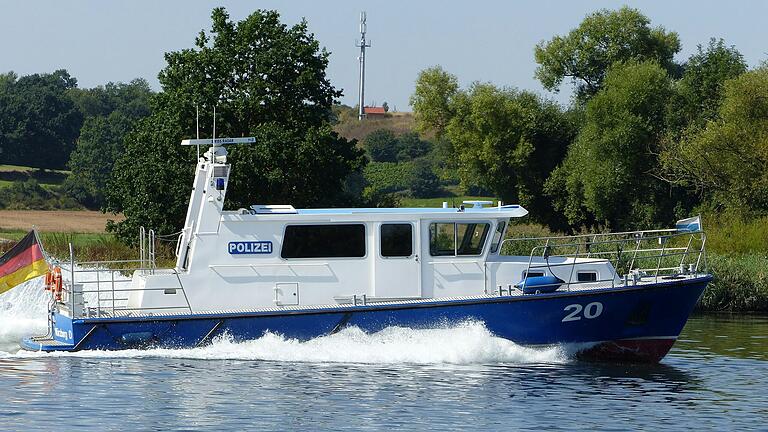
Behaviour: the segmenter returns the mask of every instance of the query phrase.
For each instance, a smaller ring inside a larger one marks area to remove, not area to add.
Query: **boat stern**
[[[77,345],[76,341],[83,336],[77,333],[76,326],[73,325],[73,319],[58,312],[54,312],[51,316],[51,321],[48,335],[38,336],[31,336],[23,338],[20,344],[23,349],[30,351],[72,351],[76,349]]]

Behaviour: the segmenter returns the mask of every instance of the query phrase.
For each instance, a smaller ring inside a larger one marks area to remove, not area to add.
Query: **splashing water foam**
[[[84,351],[73,353],[47,353],[19,351],[18,341],[25,335],[46,333],[47,327],[47,294],[43,289],[43,279],[38,277],[0,296],[0,358],[62,357],[115,358],[165,358],[219,360],[258,360],[300,362],[382,364],[410,363],[417,364],[556,363],[566,362],[572,356],[564,347],[528,348],[495,336],[481,322],[469,321],[432,329],[415,329],[400,327],[390,327],[375,333],[368,333],[356,327],[347,328],[335,334],[304,341],[286,338],[276,333],[268,333],[255,340],[236,342],[225,334],[215,339],[212,344],[204,347],[184,349],[157,349],[112,351]]]
[[[434,329],[414,329],[399,327],[390,327],[375,333],[367,333],[356,327],[347,328],[335,334],[304,341],[289,339],[275,333],[267,333],[258,339],[236,343],[225,335],[217,338],[210,346],[186,349],[157,349],[110,351],[84,351],[73,353],[44,353],[20,351],[8,357],[49,357],[53,356],[99,358],[161,358],[219,360],[259,360],[297,362],[332,363],[391,364],[411,363],[416,364],[477,364],[500,363],[562,363],[567,361],[570,355],[559,346],[543,348],[528,348],[494,336],[480,322],[466,322],[450,327]]]
[[[18,342],[21,337],[33,334],[41,334],[47,332],[47,313],[49,296],[43,289],[44,279],[40,277],[26,282],[0,295],[0,349],[18,347]]]

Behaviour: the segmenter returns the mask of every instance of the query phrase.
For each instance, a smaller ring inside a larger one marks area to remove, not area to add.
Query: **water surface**
[[[240,430],[251,427],[261,430],[444,430],[583,429],[618,430],[636,429],[676,430],[693,428],[727,430],[768,430],[768,318],[758,316],[694,315],[670,354],[658,365],[591,364],[575,361],[565,347],[532,350],[492,336],[480,323],[460,323],[444,329],[426,330],[391,328],[371,335],[354,328],[307,342],[296,342],[271,333],[255,341],[234,343],[222,337],[209,347],[183,350],[155,350],[53,354],[19,352],[18,337],[45,328],[45,302],[35,281],[0,297],[0,430]]]

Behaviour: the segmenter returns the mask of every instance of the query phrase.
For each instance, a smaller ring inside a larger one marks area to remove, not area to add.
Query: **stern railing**
[[[146,231],[142,226],[139,231],[139,259],[125,260],[76,261],[74,249],[70,242],[69,247],[70,256],[68,264],[59,263],[63,274],[70,276],[62,285],[61,299],[53,301],[56,306],[68,309],[73,318],[112,317],[131,313],[146,314],[161,311],[165,313],[192,313],[191,307],[177,269],[158,269],[156,263],[155,234],[153,230]],[[169,306],[147,307],[135,307],[129,304],[132,293],[150,292],[151,291],[162,291],[168,294],[180,292],[184,302]],[[133,286],[141,281],[136,278],[162,274],[173,275],[173,282],[167,286],[147,285]]]

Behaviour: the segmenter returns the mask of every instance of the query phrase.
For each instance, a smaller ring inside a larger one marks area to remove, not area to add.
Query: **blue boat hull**
[[[469,320],[480,321],[495,335],[523,345],[577,344],[582,347],[579,357],[626,361],[659,361],[668,351],[683,328],[689,316],[712,276],[615,289],[448,301],[418,302],[407,304],[341,306],[337,308],[232,314],[201,314],[154,317],[72,319],[55,313],[53,339],[26,338],[21,342],[24,349],[49,351],[107,350],[147,347],[192,347],[210,343],[215,336],[225,333],[235,340],[246,340],[260,337],[268,331],[303,340],[333,333],[347,326],[356,326],[366,331],[374,332],[390,326],[417,328],[436,328]]]

